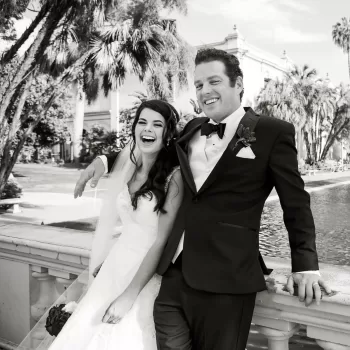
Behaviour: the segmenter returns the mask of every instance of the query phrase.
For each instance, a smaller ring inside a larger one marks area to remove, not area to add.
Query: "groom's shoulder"
[[[294,133],[295,131],[294,125],[291,123],[277,118],[261,115],[259,115],[259,120],[258,124],[259,128],[267,131],[277,133],[286,132],[286,133],[290,132]]]
[[[209,118],[206,117],[195,117],[187,123],[182,131],[180,136],[181,136],[187,133],[201,124]]]

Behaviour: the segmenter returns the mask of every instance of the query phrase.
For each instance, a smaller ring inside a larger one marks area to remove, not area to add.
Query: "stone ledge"
[[[348,266],[333,265],[322,263],[320,263],[319,266],[322,276],[332,289],[338,293],[332,297],[324,296],[322,304],[329,303],[350,306],[350,267]],[[275,294],[290,297],[283,301],[291,306],[295,307],[300,304],[297,297],[291,297],[288,292],[283,291],[283,287],[287,281],[287,277],[291,274],[291,263],[290,259],[286,259],[267,257],[263,257],[266,265],[274,270],[269,277],[275,279],[276,285],[276,289]],[[316,305],[313,305],[308,308],[316,308]]]
[[[9,260],[22,262],[34,266],[40,266],[65,273],[69,273],[78,275],[89,266],[90,250],[93,234],[89,232],[67,229],[22,223],[2,223],[0,225],[0,257]]]
[[[83,258],[85,264],[90,255],[90,250],[93,234],[89,232],[75,230],[62,228],[37,225],[24,223],[7,223],[1,225],[0,244],[1,249],[16,251],[34,255],[44,256],[52,259],[56,259],[81,264]]]
[[[282,291],[290,272],[291,261],[283,259],[264,257],[265,262],[268,267],[274,269],[273,273],[268,277],[275,279],[274,290],[265,291],[257,294],[254,314],[252,322],[258,326],[269,328],[282,331],[289,331],[297,324],[306,325],[307,335],[312,338],[334,344],[338,344],[343,349],[349,349],[350,339],[350,267],[324,264],[320,264],[320,271],[323,277],[337,294],[330,296],[324,296],[319,306],[313,304],[308,307],[303,303],[299,301],[298,297],[291,296],[288,292]]]

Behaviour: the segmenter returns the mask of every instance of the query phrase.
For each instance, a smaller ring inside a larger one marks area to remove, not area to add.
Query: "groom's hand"
[[[74,192],[74,198],[81,197],[87,183],[90,179],[92,179],[90,185],[93,188],[95,188],[100,178],[104,175],[105,169],[103,162],[100,158],[96,158],[81,174],[79,179],[76,184]]]
[[[310,306],[315,295],[316,304],[319,305],[321,300],[322,295],[320,286],[324,289],[327,294],[331,294],[332,290],[322,278],[318,274],[310,273],[292,273],[287,282],[287,289],[290,294],[294,296],[294,289],[296,284],[298,288],[298,294],[300,303],[305,301],[305,305]]]

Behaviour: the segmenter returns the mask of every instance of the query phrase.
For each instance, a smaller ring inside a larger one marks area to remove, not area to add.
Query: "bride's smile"
[[[155,111],[145,107],[142,111],[136,125],[135,130],[135,138],[136,144],[142,153],[157,153],[164,147],[163,136],[164,138],[165,125],[166,125],[164,117],[159,113]]]

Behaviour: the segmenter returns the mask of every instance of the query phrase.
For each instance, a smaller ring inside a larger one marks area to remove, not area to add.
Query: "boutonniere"
[[[239,138],[235,146],[236,147],[240,144],[238,143],[242,143],[244,147],[250,147],[252,142],[253,143],[256,142],[255,132],[251,132],[249,128],[250,127],[244,127],[243,124],[240,124],[237,130],[237,135]]]

